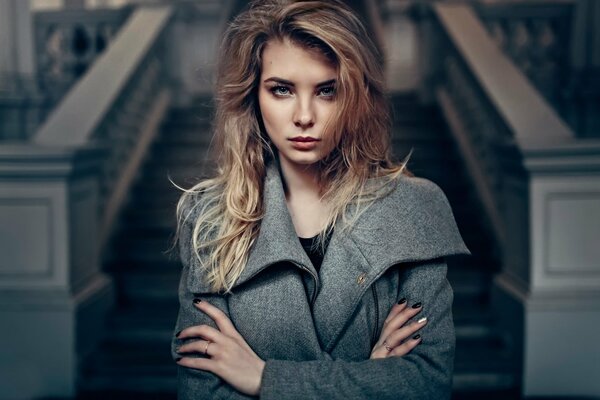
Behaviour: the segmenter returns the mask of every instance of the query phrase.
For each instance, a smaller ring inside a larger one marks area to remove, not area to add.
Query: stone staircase
[[[111,398],[176,399],[176,368],[170,357],[170,339],[178,310],[177,287],[181,268],[176,251],[169,253],[175,227],[175,205],[180,193],[168,180],[168,176],[179,185],[187,187],[205,170],[203,164],[210,141],[210,107],[199,101],[190,108],[171,110],[145,164],[115,231],[109,253],[105,255],[105,268],[115,279],[118,295],[118,305],[108,322],[108,335],[100,348],[83,361],[79,386],[81,399]],[[493,246],[485,226],[479,223],[481,214],[476,197],[464,175],[462,164],[438,111],[433,107],[420,107],[413,95],[397,96],[393,102],[395,114],[394,151],[401,159],[413,147],[409,168],[415,174],[432,180],[440,185],[450,200],[461,232],[474,256],[456,258],[449,261],[449,277],[455,292],[454,314],[457,336],[457,349],[454,384],[454,399],[487,398],[514,398],[515,378],[511,369],[510,356],[500,330],[495,327],[489,304],[489,296],[492,273],[498,268]]]
[[[457,342],[453,388],[453,399],[488,398],[509,399],[518,397],[511,349],[505,338],[505,333],[495,323],[496,319],[492,312],[490,302],[490,290],[493,273],[499,270],[499,256],[489,229],[482,221],[483,212],[476,194],[470,184],[457,149],[439,110],[434,106],[420,106],[414,95],[403,95],[393,98],[394,127],[393,140],[393,152],[400,160],[413,150],[408,163],[409,170],[417,176],[432,180],[442,188],[450,203],[461,234],[473,256],[455,256],[448,261],[448,278],[454,290],[454,305],[453,310]]]
[[[176,249],[170,252],[175,230],[175,208],[180,192],[169,180],[186,189],[203,170],[210,139],[210,113],[212,109],[206,102],[198,101],[191,108],[171,110],[135,184],[112,240],[108,254],[104,255],[105,270],[114,276],[118,294],[117,306],[108,322],[108,334],[101,347],[83,362],[79,386],[81,399],[110,398],[176,399],[176,366],[170,356],[170,342],[178,310],[177,290],[181,267]]]

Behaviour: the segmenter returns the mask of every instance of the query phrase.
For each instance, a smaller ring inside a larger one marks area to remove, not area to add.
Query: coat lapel
[[[271,162],[268,166],[264,184],[264,214],[258,236],[249,254],[247,265],[237,281],[236,286],[245,282],[263,270],[280,262],[286,261],[291,262],[308,272],[316,278],[317,272],[312,265],[308,256],[302,247],[299,241],[289,212],[285,200],[285,195],[279,171],[276,162]]]
[[[386,196],[373,203],[361,216],[349,232],[344,234],[339,228],[335,230],[321,267],[319,292],[313,309],[313,318],[324,351],[331,353],[365,293],[375,281],[391,267],[402,263],[429,260],[456,254],[469,254],[457,228],[449,205],[441,190],[431,182],[422,179],[402,177],[395,188]]]
[[[314,278],[310,288],[313,296],[316,285],[316,272],[298,239],[285,200],[285,195],[278,167],[275,162],[271,162],[267,167],[263,193],[264,213],[259,233],[250,250],[246,266],[234,285],[234,289],[248,281],[265,269],[276,266],[277,263],[286,261],[311,274]],[[188,281],[188,288],[195,293],[208,293],[212,291],[210,286],[205,280],[203,271],[197,261],[193,259],[193,271]]]
[[[447,200],[439,188],[428,181],[416,178],[401,177],[391,193],[371,204],[349,231],[342,231],[341,227],[335,227],[318,275],[299,241],[285,201],[285,195],[279,170],[275,161],[268,165],[264,185],[264,214],[259,233],[250,251],[247,264],[234,287],[240,286],[267,268],[275,267],[279,262],[290,262],[314,277],[309,296],[315,296],[313,308],[313,320],[323,351],[331,352],[365,292],[388,268],[401,263],[433,259],[449,255],[469,253],[458,231]],[[208,286],[199,287],[196,279],[196,290],[209,290]]]

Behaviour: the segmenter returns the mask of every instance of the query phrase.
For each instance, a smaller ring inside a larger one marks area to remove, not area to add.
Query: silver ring
[[[392,348],[388,346],[387,342],[384,339],[383,345],[386,349],[388,352],[392,351]]]
[[[208,341],[207,342],[204,352],[205,355],[208,355],[208,348],[211,343],[212,342]]]

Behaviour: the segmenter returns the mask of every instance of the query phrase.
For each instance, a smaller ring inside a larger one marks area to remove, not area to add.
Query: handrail
[[[73,88],[34,136],[33,140],[36,144],[52,146],[78,146],[86,144],[92,137],[96,128],[113,105],[124,88],[144,56],[154,44],[158,36],[165,28],[173,12],[173,8],[168,5],[158,7],[143,7],[136,10],[114,39],[108,50],[100,56],[96,62]]]
[[[569,141],[575,137],[574,133],[530,83],[524,75],[498,48],[482,24],[469,6],[461,4],[435,3],[433,9],[454,45],[459,52],[477,81],[513,133],[520,149],[543,147]]]
[[[76,149],[92,146],[98,146],[107,150],[101,166],[99,222],[100,251],[107,244],[116,219],[126,199],[143,159],[156,135],[171,100],[171,94],[165,79],[163,56],[161,55],[164,33],[174,12],[174,6],[140,6],[132,14],[109,47],[69,92],[33,138],[33,144],[50,148],[71,148]]]
[[[507,176],[527,176],[528,170],[524,159],[530,153],[563,146],[574,141],[576,136],[573,132],[513,62],[498,47],[469,4],[462,3],[450,3],[436,2],[430,6],[438,22],[440,38],[446,46],[441,56],[445,76],[434,92],[461,153],[474,186],[477,191],[496,241],[504,255],[512,239],[508,235],[509,214],[507,192],[512,184],[507,181]]]
[[[36,80],[40,88],[49,99],[53,105],[57,104],[63,96],[104,51],[130,15],[134,7],[128,5],[118,8],[98,8],[93,10],[81,8],[44,11],[36,11],[33,15],[34,21],[33,28],[36,59]]]

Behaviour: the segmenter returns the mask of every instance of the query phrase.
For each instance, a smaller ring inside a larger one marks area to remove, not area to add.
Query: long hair
[[[215,106],[214,147],[216,154],[216,172],[213,178],[204,180],[184,192],[177,205],[178,237],[184,223],[192,224],[192,249],[206,275],[213,291],[229,293],[245,267],[250,249],[258,235],[263,214],[263,185],[267,162],[276,161],[276,153],[263,127],[258,104],[258,93],[262,53],[267,43],[273,40],[290,40],[293,44],[319,52],[332,62],[337,71],[336,90],[336,109],[333,122],[328,124],[324,136],[339,143],[332,152],[319,161],[321,198],[328,206],[329,213],[324,230],[318,235],[321,245],[332,229],[349,229],[369,204],[386,193],[385,188],[405,171],[405,163],[393,164],[390,154],[390,125],[389,105],[384,93],[382,58],[356,14],[343,3],[337,0],[321,1],[265,0],[254,2],[231,22],[224,35],[218,59]]]

